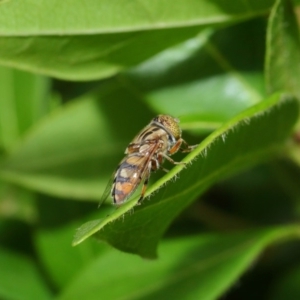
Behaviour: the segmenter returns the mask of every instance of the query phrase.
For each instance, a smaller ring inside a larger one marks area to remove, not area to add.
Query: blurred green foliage
[[[292,300],[300,298],[299,282],[300,262],[300,159],[299,84],[300,72],[299,1],[281,0],[226,1],[218,0],[135,1],[123,2],[89,0],[83,1],[9,0],[0,2],[0,300],[55,299],[202,299],[257,299]],[[166,165],[170,173],[157,172],[152,175],[143,205],[136,206],[138,195],[117,209],[107,202],[97,209],[102,194],[126,147],[138,131],[156,115],[163,113],[180,117],[184,140],[200,146],[187,155],[176,154],[175,161],[184,160],[188,167]]]

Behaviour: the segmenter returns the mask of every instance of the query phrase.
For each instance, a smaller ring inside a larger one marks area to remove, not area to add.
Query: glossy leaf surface
[[[114,75],[122,70],[139,63],[168,47],[183,41],[196,35],[205,25],[224,25],[250,18],[267,13],[273,1],[252,1],[248,3],[236,1],[229,4],[219,0],[210,1],[178,0],[170,6],[168,1],[132,1],[126,4],[115,3],[110,1],[104,1],[88,0],[83,3],[72,0],[57,2],[27,0],[22,2],[12,1],[0,5],[0,63],[6,65],[67,79],[78,80],[86,80],[106,77]]]
[[[145,199],[141,207],[135,207],[138,198],[133,199],[119,208],[112,214],[101,220],[90,221],[79,228],[73,243],[77,244],[94,234],[99,238],[105,240],[116,247],[124,251],[136,253],[148,257],[154,257],[158,241],[174,218],[190,203],[216,181],[244,168],[252,165],[275,154],[279,144],[287,137],[298,116],[298,103],[294,100],[282,100],[280,96],[276,95],[265,101],[240,114],[204,140],[198,147],[183,160],[188,164],[186,168],[179,166],[174,167],[169,173],[155,183],[148,191],[146,196],[156,191],[149,199]],[[134,213],[130,212],[134,206]]]
[[[97,299],[97,294],[106,299],[159,299],[163,298],[184,299],[198,299],[209,300],[216,299],[232,286],[232,285],[245,271],[251,267],[265,248],[275,242],[292,238],[299,237],[299,226],[294,227],[268,228],[261,230],[254,230],[228,234],[205,234],[192,237],[178,238],[174,240],[163,242],[159,250],[160,255],[158,260],[149,261],[136,257],[112,251],[100,256],[79,276],[70,284],[59,299],[63,300],[80,299],[85,296],[91,299]],[[128,280],[121,279],[128,276]]]

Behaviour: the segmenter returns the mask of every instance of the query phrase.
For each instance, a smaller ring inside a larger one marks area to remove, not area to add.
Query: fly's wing
[[[141,181],[145,181],[145,180],[149,175],[151,168],[150,162],[153,156],[157,149],[158,145],[157,143],[149,143],[147,150],[147,154],[139,153],[133,153],[129,155],[122,161],[116,174],[115,184],[113,188],[114,202],[115,204],[120,205],[123,203],[135,192]]]
[[[121,162],[117,171],[113,175],[110,179],[101,197],[98,207],[99,208],[103,203],[111,194],[112,189],[115,189],[115,182],[121,169],[122,169],[122,165],[127,163],[128,159],[131,157],[135,157],[135,165],[138,167],[128,172],[127,176],[133,181],[133,188],[127,193],[122,202],[126,201],[136,190],[140,182],[144,180],[149,174],[150,170],[149,169],[149,164],[158,147],[158,143],[152,143],[154,144],[149,144],[148,153],[147,155],[141,155],[140,153],[132,154],[124,158]],[[114,198],[114,203],[118,202]]]
[[[105,201],[109,196],[111,192],[111,189],[113,184],[114,178],[114,174],[113,174],[110,179],[100,199],[100,201],[98,205],[98,208],[100,208],[100,207]]]
[[[142,180],[144,180],[145,174],[146,174],[145,170],[150,169],[146,166],[148,166],[148,156],[142,155],[138,153],[128,155],[123,161],[122,161],[116,174],[115,180],[112,191],[113,199],[115,204],[120,205],[126,201],[135,191],[139,185]]]
[[[138,152],[139,147],[142,146],[145,141],[143,135],[144,137],[144,133],[149,132],[147,131],[151,132],[151,123],[150,123],[141,130],[134,138],[127,148],[125,152],[125,154],[133,153],[134,152]]]
[[[136,156],[136,165],[139,167],[129,172],[127,176],[131,178],[137,178],[138,180],[134,187],[129,194],[127,194],[123,202],[132,195],[132,194],[136,189],[138,186],[140,182],[139,178],[142,178],[144,170],[147,165],[148,157],[144,156]],[[126,162],[128,158],[128,156],[123,159],[119,165],[118,169],[116,171],[111,177],[100,199],[100,201],[98,207],[99,209],[101,205],[102,205],[109,196],[111,196],[114,198],[111,194],[112,190],[116,187],[115,186],[114,184],[117,177],[118,179],[118,175],[123,166]],[[115,204],[116,203],[115,199],[113,199]]]

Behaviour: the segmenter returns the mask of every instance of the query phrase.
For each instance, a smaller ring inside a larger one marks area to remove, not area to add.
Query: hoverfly
[[[161,165],[164,160],[165,159],[175,165],[184,163],[174,161],[170,156],[177,152],[183,143],[186,147],[182,152],[189,152],[194,149],[197,145],[193,146],[189,146],[181,137],[181,129],[179,126],[179,120],[168,115],[159,115],[152,119],[149,125],[146,126],[134,139],[127,147],[125,152],[126,156],[119,164],[113,176],[112,183],[108,185],[101,199],[100,205],[108,197],[109,193],[113,199],[113,203],[119,206],[125,202],[135,191],[142,181],[143,185],[138,203],[139,203],[143,200],[151,172],[155,171],[160,168],[167,172]]]

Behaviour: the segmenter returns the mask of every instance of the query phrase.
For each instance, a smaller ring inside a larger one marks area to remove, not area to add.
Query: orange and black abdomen
[[[117,170],[115,175],[114,182],[111,193],[115,204],[121,204],[135,191],[141,180],[141,160],[146,158],[136,155],[132,155],[123,160],[119,166]]]

